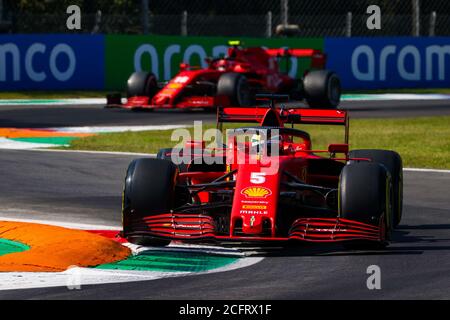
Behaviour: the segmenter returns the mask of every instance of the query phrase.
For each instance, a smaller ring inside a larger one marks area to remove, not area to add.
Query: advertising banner
[[[151,71],[162,81],[170,80],[177,72],[181,61],[195,66],[206,67],[205,57],[221,57],[226,54],[228,40],[236,40],[223,37],[204,37],[112,35],[108,36],[96,35],[0,35],[0,91],[30,90],[123,90],[130,73],[140,70]],[[261,46],[271,48],[287,47],[292,48],[312,48],[324,50],[329,58],[327,68],[339,73],[344,89],[423,88],[450,87],[450,38],[440,37],[382,37],[364,38],[357,37],[353,38],[278,38],[274,39],[256,38],[238,38],[244,47]],[[288,67],[289,74],[294,77],[301,77],[309,64],[309,60],[291,58]]]
[[[105,55],[104,48],[104,36],[89,35],[0,35],[0,90],[4,91],[25,90],[100,90],[104,88],[104,59]]]
[[[205,57],[219,57],[225,55],[228,47],[227,42],[234,39],[222,37],[192,37],[170,36],[138,36],[112,35],[106,37],[106,88],[112,90],[121,90],[125,87],[127,79],[132,72],[141,70],[153,72],[158,77],[159,81],[165,81],[170,79],[178,72],[180,63],[184,62],[194,66],[206,67]],[[243,47],[262,46],[273,48],[287,47],[292,48],[306,48],[323,49],[323,38],[270,39],[258,38],[240,38]],[[293,76],[301,76],[303,71],[309,62],[304,59],[292,58],[289,64],[289,73]]]
[[[328,68],[338,73],[344,89],[372,89],[395,88],[429,88],[450,87],[450,38],[438,37],[429,37],[425,38],[415,37],[395,37],[357,38],[326,38],[324,48],[328,55]]]

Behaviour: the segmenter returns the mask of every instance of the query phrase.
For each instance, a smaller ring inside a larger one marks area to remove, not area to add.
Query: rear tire
[[[127,97],[140,96],[147,96],[151,98],[157,93],[158,89],[157,80],[156,76],[152,73],[140,71],[141,72],[136,72],[132,73],[127,82]]]
[[[243,75],[238,73],[225,73],[220,76],[217,86],[217,96],[224,96],[228,97],[230,102],[232,106],[250,106],[252,100],[249,86],[247,82],[247,78]]]
[[[175,190],[175,182],[177,171],[177,167],[168,160],[145,158],[133,160],[129,165],[126,176],[123,194],[123,207],[122,211],[123,229],[125,237],[132,243],[143,245],[161,246],[169,244],[170,240],[146,236],[133,236],[127,237],[127,233],[132,233],[133,231],[130,226],[130,219],[134,216],[148,216],[169,212],[173,205]]]
[[[341,89],[340,80],[336,73],[326,70],[318,70],[307,73],[303,81],[303,87],[308,105],[312,108],[335,108],[339,105],[341,94]]]
[[[397,152],[388,150],[363,149],[359,150],[351,150],[348,157],[359,158],[370,158],[374,162],[381,164],[387,169],[391,176],[393,187],[393,197],[392,201],[393,207],[393,226],[397,227],[401,221],[402,216],[403,198],[403,169],[401,156]]]
[[[385,234],[380,236],[384,238],[382,242],[378,243],[371,241],[353,241],[343,242],[346,247],[362,246],[369,248],[377,248],[386,246],[386,239],[389,239],[390,231],[390,223],[388,223],[392,215],[392,210],[390,202],[390,194],[392,190],[389,174],[383,166],[377,163],[362,162],[360,163],[352,163],[345,166],[341,172],[338,191],[339,203],[338,209],[339,217],[377,226],[384,225]]]

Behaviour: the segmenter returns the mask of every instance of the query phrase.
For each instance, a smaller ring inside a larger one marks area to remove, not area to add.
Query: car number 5
[[[264,172],[252,172],[250,178],[250,182],[256,184],[261,184],[265,182],[266,180],[265,175],[267,174]]]

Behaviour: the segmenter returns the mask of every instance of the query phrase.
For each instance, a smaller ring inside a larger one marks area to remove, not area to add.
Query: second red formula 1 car
[[[334,73],[325,69],[326,57],[320,50],[310,49],[264,49],[259,47],[249,48],[241,48],[238,43],[232,43],[225,58],[208,59],[208,66],[204,68],[193,67],[186,64],[181,64],[179,73],[160,89],[155,75],[148,72],[136,72],[131,75],[127,83],[127,102],[122,104],[120,95],[114,94],[107,96],[107,107],[121,107],[129,109],[145,109],[150,110],[168,108],[214,108],[219,105],[248,106],[254,104],[254,95],[261,92],[282,93],[289,94],[293,100],[305,99],[311,107],[336,107],[340,100],[341,91],[339,77]],[[291,58],[310,58],[311,62],[310,67],[299,80],[288,76],[289,62]],[[286,72],[282,71],[279,63],[281,59],[285,59]]]
[[[400,222],[402,210],[402,161],[397,152],[385,150],[348,150],[348,119],[346,111],[323,109],[291,109],[275,108],[273,101],[269,107],[234,107],[218,108],[219,125],[225,122],[259,123],[259,125],[227,130],[227,145],[212,150],[205,148],[205,141],[188,141],[183,149],[162,149],[157,158],[145,158],[134,160],[129,166],[126,176],[123,197],[123,234],[130,242],[149,245],[166,245],[172,240],[190,241],[194,240],[275,241],[297,240],[315,242],[332,242],[341,241],[346,244],[363,243],[385,245],[389,239],[391,231]],[[313,150],[309,133],[287,125],[313,124],[345,126],[345,143],[330,144],[326,150]]]

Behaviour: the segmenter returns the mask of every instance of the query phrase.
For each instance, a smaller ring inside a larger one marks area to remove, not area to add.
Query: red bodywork
[[[287,60],[291,57],[302,58],[307,58],[311,60],[310,69],[324,69],[326,62],[326,55],[319,50],[313,49],[263,49],[258,47],[241,49],[236,47],[230,47],[227,58],[208,60],[208,67],[204,68],[192,67],[184,63],[180,64],[180,72],[152,97],[144,96],[129,97],[121,107],[128,109],[138,108],[143,109],[186,108],[213,108],[219,105],[223,106],[230,105],[227,97],[216,96],[216,87],[220,76],[225,73],[240,73],[245,75],[249,85],[255,93],[261,92],[268,93],[289,93],[296,85],[296,80],[280,70],[279,63],[279,58],[285,57]]]
[[[235,129],[232,133],[263,129],[278,130],[281,142],[277,147],[280,153],[275,156],[267,154],[254,155],[239,147],[234,138],[229,138],[226,148],[215,150],[217,158],[224,158],[227,165],[211,165],[197,159],[208,150],[202,141],[188,143],[188,148],[183,150],[192,159],[185,170],[177,174],[177,183],[184,185],[189,191],[193,202],[189,205],[151,216],[137,217],[124,221],[124,229],[131,230],[125,236],[144,235],[181,240],[200,240],[205,239],[255,241],[283,241],[291,239],[314,242],[328,242],[356,240],[384,241],[385,234],[383,221],[376,225],[340,218],[337,201],[337,192],[340,171],[347,160],[370,161],[370,159],[348,159],[348,119],[346,111],[336,110],[258,108],[219,108],[218,113],[219,124],[226,122],[257,122],[261,126]],[[310,137],[305,131],[284,127],[286,123],[299,124],[345,125],[345,144],[330,144],[327,150],[312,150]],[[250,157],[256,157],[253,162],[245,161]],[[317,153],[324,153],[329,156],[321,157]],[[336,157],[336,153],[342,153],[342,157]],[[271,170],[273,164],[276,170]]]

